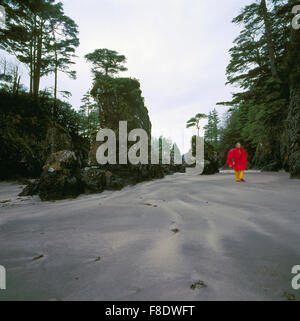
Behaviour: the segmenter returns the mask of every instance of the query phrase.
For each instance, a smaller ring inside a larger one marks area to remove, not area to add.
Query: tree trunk
[[[271,25],[269,17],[269,15],[265,0],[261,0],[261,6],[263,17],[265,29],[265,36],[267,44],[269,60],[270,62],[270,66],[272,75],[275,81],[280,85],[281,81],[278,75],[276,64],[275,56],[275,52],[274,45],[272,37]]]
[[[16,92],[17,96],[18,95],[20,87],[20,83],[21,77],[20,75],[18,78]]]
[[[17,93],[20,79],[18,67],[19,66],[15,66],[13,70],[13,82],[12,93],[15,94]]]
[[[55,28],[53,25],[52,34],[55,43],[54,46],[55,64],[54,77],[55,75],[54,84],[54,94],[55,104],[56,106],[57,95],[57,91],[58,73],[58,56],[56,44]]]
[[[33,31],[32,30],[31,37],[32,35],[31,40],[29,45],[30,47],[29,52],[30,50],[29,60],[30,58],[30,69],[29,73],[30,79],[30,87],[29,91],[31,96],[33,92],[33,73],[34,55],[34,31]],[[34,30],[34,25],[32,23],[32,29]]]
[[[54,91],[54,98],[56,102],[57,99],[57,91],[58,75],[58,67],[57,54],[55,50],[55,60],[56,58],[55,65],[55,76]]]
[[[33,50],[32,43],[31,41],[30,48],[30,95],[32,95],[32,88],[33,90],[32,86],[33,70]]]
[[[37,17],[35,13],[34,17],[33,32],[32,43],[31,41],[32,45],[31,51],[32,49],[31,67],[30,83],[30,87],[31,91],[30,92],[32,96],[34,92],[34,78],[35,74],[36,56],[36,51],[37,45],[36,41],[37,37]]]
[[[34,97],[36,97],[37,99],[39,92],[40,81],[41,73],[41,62],[42,54],[43,34],[43,24],[41,21],[40,27],[38,32],[37,43],[37,51],[35,68],[34,73],[34,82],[33,89]]]

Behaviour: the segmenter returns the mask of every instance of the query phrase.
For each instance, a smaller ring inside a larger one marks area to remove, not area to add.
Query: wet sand
[[[120,191],[106,191],[100,194],[82,195],[76,199],[51,202],[41,202],[38,197],[17,197],[22,187],[16,183],[0,182],[0,262],[7,270],[7,289],[0,291],[0,300],[288,300],[284,294],[293,294],[295,299],[300,299],[300,293],[291,288],[292,266],[300,264],[300,180],[289,180],[287,173],[246,173],[247,183],[235,183],[232,171],[210,176],[191,176],[179,174],[125,188]],[[191,285],[199,281],[201,285],[192,290]]]

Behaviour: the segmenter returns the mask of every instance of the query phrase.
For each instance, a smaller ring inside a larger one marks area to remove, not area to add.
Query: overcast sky
[[[114,50],[126,56],[128,71],[120,75],[136,78],[140,80],[145,103],[149,111],[152,124],[152,134],[157,137],[161,134],[174,140],[183,152],[187,152],[190,138],[196,131],[192,129],[185,129],[185,122],[197,113],[207,113],[215,107],[217,102],[231,100],[231,94],[235,89],[225,85],[226,80],[225,72],[229,59],[228,50],[232,47],[232,43],[239,31],[239,27],[231,23],[232,18],[236,16],[242,7],[252,1],[245,0],[83,0],[63,0],[65,13],[77,23],[79,27],[80,46],[77,51],[78,58],[76,60],[77,80],[72,80],[60,75],[59,84],[60,89],[71,91],[73,96],[70,100],[74,108],[78,109],[80,105],[80,100],[85,92],[91,88],[92,82],[90,71],[90,65],[83,59],[84,55],[98,48],[106,48]],[[220,113],[224,112],[226,108],[216,106]],[[49,80],[44,79],[42,86],[48,85]]]

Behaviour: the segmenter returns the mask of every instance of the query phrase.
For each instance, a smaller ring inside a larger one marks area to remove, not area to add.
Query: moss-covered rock
[[[36,100],[30,95],[25,93],[13,94],[0,90],[0,179],[4,179],[24,177],[38,177],[42,172],[42,168],[45,163],[48,156],[52,153],[61,150],[72,150],[76,152],[78,161],[83,162],[87,155],[89,148],[89,141],[81,137],[78,132],[78,116],[75,110],[68,104],[59,100],[55,101],[56,108],[54,114],[53,110],[54,100],[51,98],[43,96]]]
[[[39,189],[40,183],[39,179],[37,179],[30,181],[28,184],[18,196],[30,196],[37,195],[39,193]]]
[[[46,164],[44,165],[42,174],[40,178],[39,191],[39,195],[42,201],[55,200],[78,196],[79,194],[83,192],[83,185],[79,177],[80,177],[79,169],[77,159],[73,151],[64,150],[56,153],[51,154],[47,160]]]
[[[94,192],[102,192],[110,183],[111,178],[110,176],[110,172],[103,170],[100,169],[96,167],[86,167],[80,171],[80,176],[81,180],[84,185],[85,192],[89,193],[89,192],[93,193]]]
[[[202,175],[210,175],[215,174],[219,172],[219,168],[218,155],[214,147],[211,143],[205,141],[204,150],[204,160],[205,158],[204,165],[204,169],[202,173]]]

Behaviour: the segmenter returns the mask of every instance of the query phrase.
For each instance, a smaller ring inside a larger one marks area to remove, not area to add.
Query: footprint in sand
[[[31,260],[36,261],[40,259],[44,258],[44,255],[40,255],[35,257]]]
[[[1,204],[5,204],[6,203],[11,202],[10,198],[9,200],[4,200],[0,201]]]
[[[175,234],[179,233],[180,231],[181,230],[176,227],[176,222],[175,221],[171,221],[170,231],[171,231]]]
[[[205,288],[208,286],[201,280],[200,280],[196,282],[191,285],[190,288],[193,290],[198,289]]]
[[[145,203],[144,205],[152,207],[157,207],[159,206],[149,203]]]

